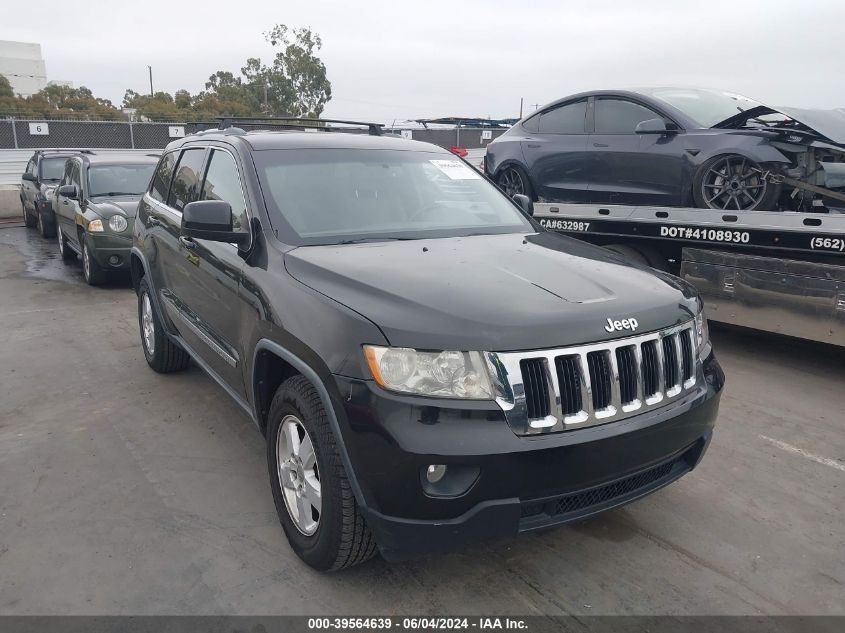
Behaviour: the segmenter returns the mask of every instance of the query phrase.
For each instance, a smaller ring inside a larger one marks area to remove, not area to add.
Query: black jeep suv
[[[694,289],[680,279],[629,263],[608,251],[547,231],[469,165],[436,146],[394,138],[325,131],[248,132],[233,128],[190,136],[168,145],[138,210],[131,259],[143,350],[148,364],[159,373],[182,369],[192,358],[230,394],[267,438],[267,457],[275,505],[292,548],[317,570],[340,569],[368,559],[378,549],[388,561],[455,547],[480,538],[507,536],[579,519],[640,498],[683,476],[698,464],[710,441],[724,377],[711,349],[701,303]]]
[[[66,159],[86,150],[36,150],[28,162],[21,179],[20,195],[24,222],[26,227],[37,227],[40,234],[45,238],[54,236],[56,224],[52,202],[54,191],[62,177]]]

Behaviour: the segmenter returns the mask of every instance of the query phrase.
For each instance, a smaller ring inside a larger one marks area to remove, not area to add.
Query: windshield
[[[64,168],[67,157],[58,157],[56,158],[42,158],[40,165],[40,179],[57,181],[61,179],[64,172]]]
[[[97,165],[88,168],[88,179],[89,197],[109,195],[142,195],[149,185],[156,163],[142,164]]]
[[[386,150],[327,149],[261,150],[255,154],[261,185],[271,213],[283,222],[283,231],[292,233],[292,244],[332,244],[359,240],[404,239],[534,231],[533,227],[509,200],[469,165],[453,157],[439,153]]]
[[[662,101],[679,110],[695,121],[703,128],[711,127],[739,113],[761,105],[757,102],[741,95],[727,92],[712,90],[675,88],[642,89],[640,92],[647,94]]]

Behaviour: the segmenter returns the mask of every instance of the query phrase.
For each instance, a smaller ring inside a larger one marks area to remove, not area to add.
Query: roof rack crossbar
[[[383,124],[368,122],[345,120],[299,117],[229,117],[218,117],[220,131],[232,127],[233,123],[248,124],[270,124],[274,126],[299,129],[310,129],[326,131],[335,131],[339,129],[321,125],[305,125],[309,124],[320,124],[329,123],[367,127],[369,135],[378,136],[382,134]]]

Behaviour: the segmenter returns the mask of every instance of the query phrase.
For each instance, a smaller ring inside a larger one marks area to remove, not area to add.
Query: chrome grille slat
[[[568,348],[522,352],[488,353],[488,360],[496,383],[497,401],[505,412],[509,423],[518,434],[534,434],[561,431],[614,421],[660,406],[686,393],[696,384],[700,363],[694,341],[693,322],[628,338]]]

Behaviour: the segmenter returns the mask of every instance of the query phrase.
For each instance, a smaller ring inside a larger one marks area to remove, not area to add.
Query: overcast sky
[[[49,79],[71,80],[120,105],[125,89],[148,91],[147,64],[152,65],[156,90],[201,90],[209,75],[218,70],[238,72],[247,57],[271,58],[272,52],[261,35],[276,23],[313,28],[325,42],[321,52],[334,93],[323,115],[387,121],[451,115],[505,117],[518,115],[520,97],[525,97],[526,113],[539,104],[583,90],[651,85],[678,85],[725,88],[770,104],[809,107],[845,107],[845,0],[673,0],[567,1],[429,0],[424,2],[311,0],[292,2],[282,0],[101,2],[97,0],[74,3],[42,0],[38,3],[10,3],[0,21],[0,39],[41,43]]]

